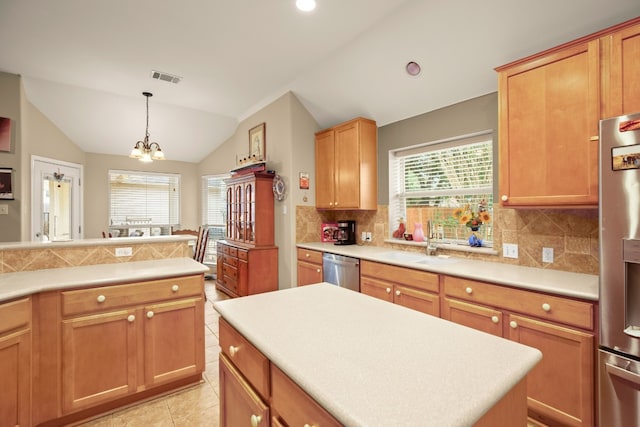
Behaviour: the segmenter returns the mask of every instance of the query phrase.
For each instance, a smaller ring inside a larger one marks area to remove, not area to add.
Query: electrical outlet
[[[367,232],[363,231],[361,233],[361,239],[362,241],[366,241],[366,233]]]
[[[554,259],[554,253],[553,248],[549,248],[543,247],[542,250],[542,262],[547,263],[553,263]]]
[[[372,241],[372,233],[370,232],[366,232],[366,241]]]
[[[8,215],[8,205],[6,204],[0,204],[0,215]]]
[[[132,256],[132,248],[130,247],[125,247],[121,248],[116,248],[115,251],[115,256],[117,257]]]
[[[518,257],[518,245],[516,244],[505,244],[507,243],[503,244],[503,257],[508,258],[512,258],[517,259]]]

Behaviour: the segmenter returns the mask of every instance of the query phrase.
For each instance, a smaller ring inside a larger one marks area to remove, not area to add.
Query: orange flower
[[[491,221],[491,217],[489,213],[485,211],[479,213],[479,218],[482,223],[486,223]]]

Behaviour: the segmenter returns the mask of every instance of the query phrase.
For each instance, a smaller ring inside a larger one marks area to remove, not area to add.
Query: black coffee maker
[[[335,245],[349,245],[356,244],[356,221],[352,220],[337,221],[337,235]]]

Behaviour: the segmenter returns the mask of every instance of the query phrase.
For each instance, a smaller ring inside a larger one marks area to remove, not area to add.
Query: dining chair
[[[105,238],[112,238],[112,234],[111,232],[105,233],[107,232],[102,231],[102,237]]]

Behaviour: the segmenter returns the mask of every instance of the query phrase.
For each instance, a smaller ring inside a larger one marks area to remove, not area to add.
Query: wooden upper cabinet
[[[316,209],[353,210],[377,210],[377,127],[374,121],[362,118],[358,118],[316,133]]]
[[[600,117],[600,52],[598,40],[592,40],[499,68],[499,132],[500,148],[499,166],[500,182],[499,195],[504,206],[596,206],[598,201],[598,125]]]
[[[631,22],[623,25],[601,39],[604,65],[603,71],[603,92],[608,95],[604,98],[603,109],[603,118],[640,112],[640,76],[638,72],[640,68],[640,17]]]

